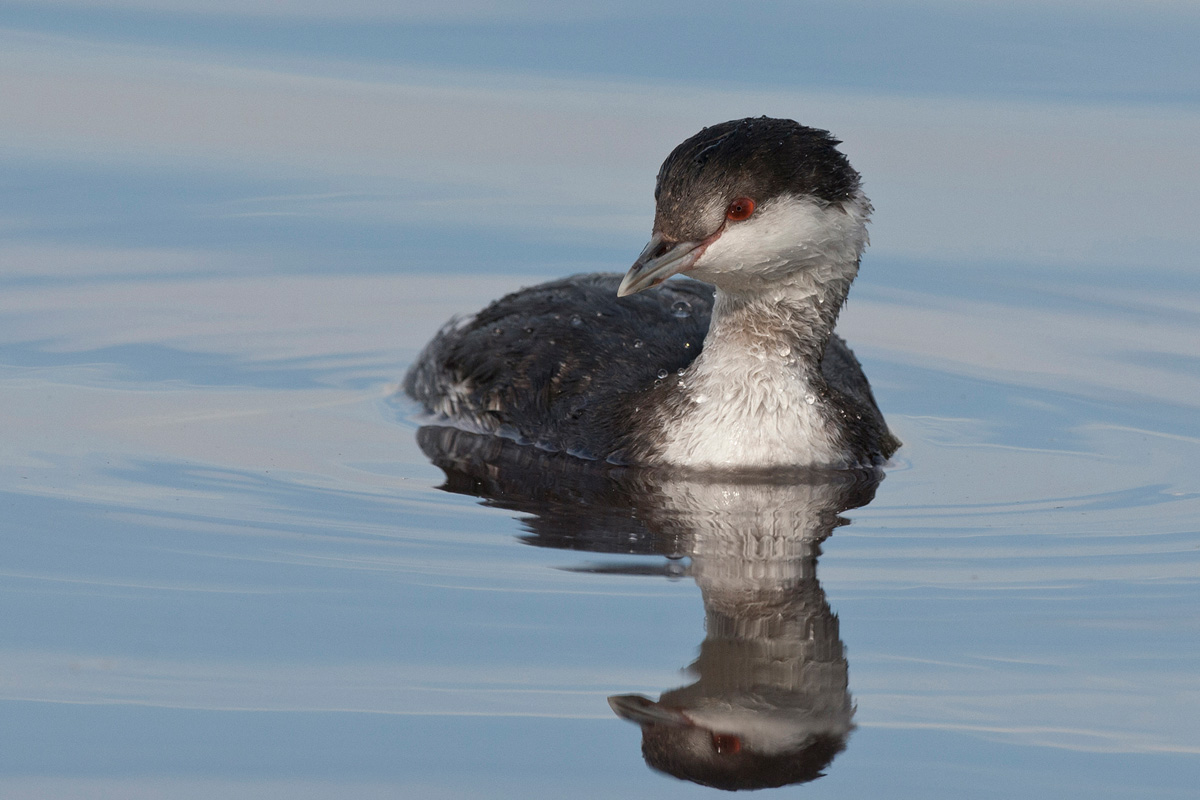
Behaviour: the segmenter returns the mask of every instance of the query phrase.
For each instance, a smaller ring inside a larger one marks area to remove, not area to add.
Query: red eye
[[[739,197],[730,203],[727,208],[726,215],[728,219],[735,221],[741,221],[750,217],[753,213],[756,206],[753,199],[746,197]]]
[[[741,742],[738,736],[730,734],[712,733],[712,739],[713,747],[718,754],[735,754],[741,751]]]

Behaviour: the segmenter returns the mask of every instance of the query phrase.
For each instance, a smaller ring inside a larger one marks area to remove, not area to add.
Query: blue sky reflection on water
[[[839,327],[863,359],[884,410],[906,444],[875,497],[822,545],[818,585],[841,628],[857,727],[822,779],[777,795],[939,797],[1191,797],[1200,753],[1198,650],[1200,383],[1199,163],[1200,15],[1190,3],[771,4],[494,4],[195,0],[0,2],[0,395],[6,423],[1,465],[0,794],[6,797],[685,797],[713,792],[650,772],[639,755],[637,730],[612,715],[606,696],[678,688],[706,636],[700,577],[665,578],[664,560],[629,542],[606,553],[543,546],[538,518],[446,492],[390,393],[408,361],[441,322],[518,286],[570,272],[623,269],[641,247],[651,220],[653,175],[669,148],[704,124],[764,112],[831,129],[842,139],[876,206],[872,246]]]

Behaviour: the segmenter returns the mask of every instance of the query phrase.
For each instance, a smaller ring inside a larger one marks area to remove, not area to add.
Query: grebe
[[[651,240],[626,274],[579,275],[514,292],[468,318],[450,321],[427,345],[405,377],[404,390],[442,421],[467,430],[499,435],[544,449],[612,463],[709,469],[793,466],[851,467],[881,464],[900,444],[888,430],[857,359],[833,329],[867,242],[866,225],[871,209],[856,173],[828,132],[762,116],[707,127],[675,148],[662,165],[655,188],[656,210]],[[663,282],[680,272],[698,280]]]

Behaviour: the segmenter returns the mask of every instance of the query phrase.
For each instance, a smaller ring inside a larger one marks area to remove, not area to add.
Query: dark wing
[[[900,445],[900,441],[890,433],[874,398],[868,381],[853,353],[841,337],[834,333],[828,343],[822,365],[822,373],[832,391],[832,399],[847,423],[843,428],[848,432],[854,452],[863,453],[881,453],[884,458],[889,457]]]
[[[679,280],[622,299],[615,296],[621,275],[595,274],[572,277],[524,289],[498,300],[472,318],[449,324],[427,345],[405,378],[404,390],[431,411],[470,429],[496,433],[549,450],[559,450],[587,458],[605,458],[620,448],[632,427],[629,415],[638,394],[653,387],[660,374],[671,374],[691,363],[699,352],[711,315],[713,287],[695,281]]]

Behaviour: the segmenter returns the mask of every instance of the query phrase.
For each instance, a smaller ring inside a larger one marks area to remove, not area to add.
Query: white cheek
[[[870,211],[869,201],[860,193],[842,206],[825,207],[809,199],[783,197],[764,205],[749,220],[729,223],[721,236],[708,247],[690,272],[703,281],[710,276],[719,283],[720,276],[735,272],[767,278],[820,262],[856,263],[867,242],[865,225]]]

